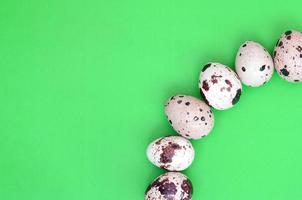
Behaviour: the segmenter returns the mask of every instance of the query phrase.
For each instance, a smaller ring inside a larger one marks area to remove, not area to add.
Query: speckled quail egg
[[[177,172],[169,172],[161,175],[152,182],[148,187],[145,193],[145,200],[190,200],[192,199],[193,187],[191,181],[186,176],[181,173]]]
[[[181,135],[189,139],[198,139],[209,134],[212,129],[214,125],[214,116],[210,108],[207,104],[200,100],[194,97],[185,95],[177,95],[172,97],[165,103],[165,113],[171,126]]]
[[[241,80],[244,84],[249,86],[256,87],[260,86],[268,82],[272,76],[274,70],[274,66],[273,61],[270,55],[266,49],[260,44],[253,41],[246,41],[239,49],[236,58],[236,71]]]
[[[237,74],[228,67],[222,64],[213,62],[215,63],[209,63],[204,66],[200,74],[199,81],[199,86],[201,94],[206,102],[215,109],[222,110],[228,109],[232,107],[239,101],[241,95],[242,87],[241,83]]]
[[[275,67],[280,76],[284,79],[290,82],[297,82],[302,81],[302,33],[294,30],[289,30],[291,31],[287,31],[281,35],[281,37],[277,42],[276,46],[274,50],[274,56]]]
[[[158,139],[154,141],[148,146],[147,151],[147,156],[150,161],[155,165],[161,168],[171,171],[181,171],[189,167],[193,161],[195,153],[192,145],[190,141],[180,136],[169,136],[163,137]]]

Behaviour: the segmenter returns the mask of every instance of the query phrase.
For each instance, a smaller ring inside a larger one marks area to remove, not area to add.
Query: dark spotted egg
[[[236,58],[236,71],[241,80],[244,84],[249,86],[256,87],[260,86],[268,82],[271,78],[274,70],[274,66],[272,58],[268,52],[263,46],[256,42],[252,41],[246,41],[239,49]]]
[[[206,102],[211,106],[216,109],[220,110],[224,110],[232,107],[239,101],[242,89],[241,83],[237,74],[228,67],[222,64],[218,63],[209,63],[205,65],[200,74],[199,81],[199,86],[201,94]]]
[[[147,151],[147,156],[150,161],[155,165],[161,168],[171,171],[181,171],[189,167],[193,161],[195,153],[192,145],[190,141],[180,136],[169,136],[163,137],[158,139],[154,141],[148,146]]]
[[[177,172],[169,172],[161,175],[152,182],[148,187],[145,193],[145,200],[191,200],[192,198],[193,189],[191,181],[186,176],[181,173]]]
[[[292,31],[287,31],[281,35],[281,37],[277,42],[274,52],[274,57],[275,67],[280,76],[284,79],[290,82],[297,82],[302,81],[302,33],[294,30],[290,30]]]
[[[194,97],[185,95],[177,95],[172,97],[166,102],[165,107],[165,113],[171,126],[181,135],[189,139],[199,139],[204,136],[208,135],[212,129],[214,125],[214,116],[210,108],[207,104],[200,100]]]

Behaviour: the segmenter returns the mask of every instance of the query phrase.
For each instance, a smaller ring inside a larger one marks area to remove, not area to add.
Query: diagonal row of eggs
[[[272,76],[275,67],[276,70],[281,77],[285,80],[292,82],[298,82],[302,81],[302,33],[298,31],[294,30],[290,30],[283,33],[277,42],[273,54],[273,60],[267,51],[267,50],[257,43],[252,41],[248,41],[243,44],[240,48],[237,54],[236,61],[236,71],[240,78],[243,83],[249,86],[255,87],[260,86],[264,84],[269,81]]]
[[[268,82],[271,78],[275,68],[280,76],[284,79],[290,82],[297,82],[302,81],[302,33],[293,30],[283,33],[278,41],[274,50],[273,59],[265,48],[259,43],[252,41],[246,41],[240,47],[237,54],[235,65],[236,73],[230,68],[220,63],[214,62],[207,63],[203,68],[199,77],[199,88],[204,101],[188,95],[179,95],[173,96],[165,103],[165,113],[172,128],[182,136],[169,136],[160,138],[152,142],[147,149],[147,157],[153,164],[159,167],[173,172],[169,172],[158,177],[148,188],[144,200],[165,199],[191,199],[193,189],[190,180],[185,176],[177,171],[181,171],[189,167],[194,159],[195,153],[192,144],[188,139],[199,139],[209,134],[214,126],[214,116],[211,107],[219,110],[223,110],[231,108],[239,101],[242,90],[242,83],[248,86],[254,87],[258,87]]]
[[[275,69],[282,78],[290,82],[298,82],[302,81],[302,32],[291,30],[282,34],[275,47],[273,55],[273,59],[266,49],[259,43],[252,41],[247,41],[242,45],[240,47],[237,54],[235,64],[236,73],[226,66],[219,63],[207,63],[200,74],[199,83],[200,92],[205,102],[209,105],[216,109],[221,110],[229,109],[230,108],[239,101],[242,90],[241,83],[253,87],[258,87],[267,83],[271,78]]]

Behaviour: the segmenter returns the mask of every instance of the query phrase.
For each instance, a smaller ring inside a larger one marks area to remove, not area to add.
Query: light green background
[[[145,150],[149,142],[159,137],[174,133],[164,116],[163,109],[164,102],[170,95],[187,94],[199,97],[198,86],[198,76],[202,65],[209,61],[217,61],[233,67],[237,48],[246,40],[257,40],[271,51],[281,32],[291,29],[302,30],[302,0],[205,1],[154,0],[150,1],[140,0],[1,0],[0,5],[0,200],[136,200],[143,199],[145,189],[150,182],[163,171],[150,164],[145,155]],[[184,172],[190,177],[194,185],[194,200],[285,200],[302,198],[302,84],[291,84],[283,81],[276,73],[270,82],[262,88],[254,89],[245,87],[241,100],[234,108],[226,111],[214,111],[217,125],[209,136],[193,143],[196,150],[196,158],[191,167]]]

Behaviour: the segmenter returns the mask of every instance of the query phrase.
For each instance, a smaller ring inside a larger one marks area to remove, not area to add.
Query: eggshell
[[[212,129],[214,125],[214,116],[212,112],[210,107],[205,103],[199,99],[192,96],[182,95],[177,95],[172,97],[166,102],[165,107],[165,113],[171,126],[181,135],[189,139],[199,139],[204,136],[208,135]]]
[[[277,42],[274,52],[274,57],[275,67],[280,76],[284,79],[290,82],[300,82],[302,79],[302,33],[294,30],[290,30],[282,34],[280,38]]]
[[[215,63],[210,63],[206,64],[200,74],[199,81],[199,86],[201,94],[206,102],[215,109],[222,110],[228,109],[232,107],[239,101],[242,91],[242,87],[241,83],[237,74],[228,67],[222,64],[213,62]]]
[[[171,171],[181,171],[189,167],[193,161],[195,153],[192,145],[190,141],[180,136],[169,136],[163,137],[158,139],[154,141],[148,146],[147,151],[147,157],[152,163],[158,167]]]
[[[253,41],[246,41],[239,49],[236,58],[236,71],[241,80],[244,84],[249,86],[256,87],[260,86],[268,82],[272,76],[274,70],[274,66],[273,61],[270,55],[266,49],[260,44]]]
[[[186,176],[181,173],[177,172],[169,172],[161,175],[152,182],[148,187],[145,193],[145,200],[190,200],[192,199],[193,187],[191,181]]]

